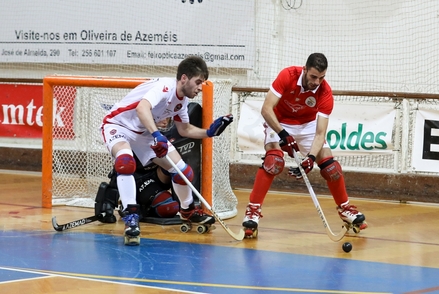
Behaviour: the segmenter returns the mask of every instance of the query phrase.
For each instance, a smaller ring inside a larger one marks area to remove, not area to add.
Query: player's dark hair
[[[324,54],[320,53],[312,53],[308,58],[306,62],[306,69],[315,68],[317,71],[322,72],[326,70],[328,66],[328,63],[327,59]]]
[[[207,66],[205,62],[201,57],[195,56],[190,56],[186,58],[179,64],[177,71],[177,80],[180,80],[182,75],[184,74],[190,79],[194,77],[201,76],[206,80],[208,79],[209,73]]]

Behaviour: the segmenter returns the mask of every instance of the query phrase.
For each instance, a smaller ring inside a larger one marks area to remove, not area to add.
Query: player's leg
[[[161,167],[153,164],[156,167],[140,175],[136,172],[135,177],[138,190],[137,193],[137,203],[141,206],[142,216],[141,221],[146,221],[146,219],[157,218],[172,218],[179,212],[179,203],[174,199],[172,194],[168,191],[171,189],[171,182],[170,177],[165,175]]]
[[[366,228],[365,217],[361,212],[359,212],[355,206],[349,204],[349,200],[345,185],[342,169],[339,163],[333,158],[331,150],[325,141],[322,150],[316,156],[316,162],[320,169],[320,174],[326,181],[331,194],[337,206],[338,212],[342,220],[350,224],[355,224],[361,229]],[[302,155],[308,154],[315,136],[316,125],[316,121],[313,121],[301,126],[301,131],[297,133],[297,130],[291,130],[296,134],[295,138],[297,141]]]
[[[242,224],[244,228],[248,228],[249,231],[246,230],[246,236],[248,237],[251,235],[256,236],[259,220],[262,216],[261,211],[264,200],[276,175],[281,173],[285,165],[284,154],[278,143],[280,139],[275,131],[270,128],[267,124],[264,124],[264,133],[265,135],[264,146],[266,153],[262,159],[263,161],[262,165],[258,169],[255,178],[252,190],[249,197],[249,202],[246,208],[244,219]]]
[[[104,140],[114,159],[114,166],[117,176],[116,180],[120,198],[122,205],[125,209],[123,213],[127,215],[123,218],[125,222],[125,235],[137,237],[140,233],[138,223],[140,210],[136,202],[136,184],[133,175],[136,169],[136,162],[133,156],[133,152],[129,142],[134,142],[141,137],[140,136],[120,126],[109,124],[105,124],[103,130],[103,134]]]
[[[346,189],[343,173],[339,162],[334,159],[329,148],[323,148],[318,157],[317,158],[318,165],[320,169],[320,173],[325,180],[337,206],[337,210],[341,219],[347,223],[354,225],[361,230],[366,228],[367,224],[365,221],[365,216],[358,210],[356,206],[350,204]]]
[[[258,170],[255,179],[252,191],[250,192],[249,203],[246,208],[245,214],[242,225],[246,228],[249,228],[255,230],[258,226],[259,220],[262,216],[261,212],[261,208],[266,195],[274,179],[274,177],[282,172],[285,165],[283,150],[277,149],[268,149],[273,147],[270,144],[266,145],[267,150],[263,160],[262,166]]]
[[[169,173],[174,191],[179,199],[180,205],[180,216],[183,221],[206,225],[212,225],[215,221],[213,216],[204,212],[200,206],[195,204],[191,188],[186,183],[182,177],[178,173],[169,163],[166,158],[154,158],[153,162],[160,166]],[[189,181],[193,181],[194,173],[190,165],[186,164],[173,146],[169,150],[168,155],[171,160],[175,163],[177,167]]]
[[[102,215],[102,218],[99,219],[100,222],[107,223],[116,223],[116,218],[114,215],[114,211],[118,204],[119,198],[119,193],[117,187],[113,187],[109,184],[105,182],[102,182],[99,187],[95,200],[95,215]]]

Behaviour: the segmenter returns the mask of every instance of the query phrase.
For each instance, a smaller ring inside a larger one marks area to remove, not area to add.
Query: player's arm
[[[201,139],[206,138],[208,137],[205,129],[200,128],[193,125],[189,123],[185,123],[175,120],[174,123],[177,129],[180,136],[188,138],[197,139]]]
[[[261,113],[266,123],[277,133],[281,132],[283,129],[278,120],[274,112],[274,108],[277,104],[278,103],[280,98],[275,95],[271,90],[269,90],[264,101],[261,111]]]
[[[151,103],[147,100],[146,99],[142,99],[137,106],[136,109],[137,114],[141,122],[145,127],[148,131],[151,134],[158,130],[158,129],[152,115],[152,107]]]
[[[137,106],[136,109],[137,114],[141,122],[152,136],[154,137],[154,144],[150,146],[156,154],[159,159],[166,156],[168,152],[168,141],[166,137],[159,131],[157,126],[153,118],[152,111],[152,106],[150,102],[146,99],[142,99]]]
[[[294,138],[285,130],[283,128],[280,124],[274,112],[274,108],[278,103],[280,98],[275,95],[271,90],[269,90],[264,101],[261,111],[261,113],[266,122],[278,135],[280,139],[279,144],[282,150],[288,153],[289,157],[294,157],[293,152],[293,148],[297,152],[300,150]]]
[[[226,129],[229,124],[233,122],[233,115],[229,114],[228,115],[222,116],[216,119],[212,123],[208,129],[202,129],[195,126],[189,123],[186,123],[175,121],[175,124],[179,134],[183,137],[186,137],[196,139],[201,139],[209,137],[219,136]]]
[[[317,121],[315,137],[312,144],[309,154],[311,154],[317,156],[322,148],[326,138],[326,133],[329,122],[329,118],[325,116],[319,115],[317,117]]]

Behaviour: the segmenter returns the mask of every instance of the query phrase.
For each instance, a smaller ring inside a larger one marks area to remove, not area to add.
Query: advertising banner
[[[254,0],[219,0],[197,1],[192,4],[174,0],[161,0],[107,1],[69,0],[60,1],[44,0],[33,2],[19,2],[11,0],[3,0],[0,15],[2,22],[0,29],[0,62],[67,63],[82,64],[105,64],[124,65],[129,64],[144,65],[175,66],[188,55],[199,55],[207,62],[209,67],[252,68],[254,59]],[[217,11],[227,11],[226,15],[219,16]],[[218,17],[223,17],[220,27],[217,21]]]
[[[389,153],[393,152],[392,133],[396,112],[393,105],[382,103],[379,108],[374,105],[347,104],[337,103],[330,118],[327,134],[327,141],[331,148],[334,155],[357,155],[375,153]],[[264,121],[260,113],[263,101],[254,100],[252,101],[245,101],[242,105],[238,127],[238,143],[240,150],[246,153],[264,154],[263,144],[264,142],[263,123]]]
[[[0,103],[1,107],[0,118],[0,137],[13,138],[41,138],[42,124],[42,101],[43,89],[41,85],[18,85],[0,84]]]
[[[416,113],[416,118],[414,132],[414,137],[412,141],[412,167],[413,171],[435,172],[439,172],[439,111],[436,110],[426,109],[420,104]]]

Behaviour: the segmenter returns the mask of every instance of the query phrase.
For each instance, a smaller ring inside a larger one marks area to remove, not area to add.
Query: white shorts
[[[154,137],[147,132],[140,134],[136,133],[125,128],[121,126],[113,124],[103,124],[102,138],[111,154],[111,151],[115,144],[121,142],[126,142],[130,145],[132,150],[136,155],[144,167],[145,166],[150,163],[152,159],[157,157],[154,151],[150,146],[154,144]],[[176,150],[174,146],[168,141],[168,152]]]
[[[293,136],[297,143],[301,154],[305,156],[309,153],[315,136],[316,128],[317,121],[316,120],[300,125],[290,125],[281,123],[281,125],[289,134]],[[265,123],[264,122],[265,132],[265,136],[264,145],[275,142],[279,142],[280,138],[274,130]],[[325,139],[324,145],[323,143],[323,148],[330,148]]]

